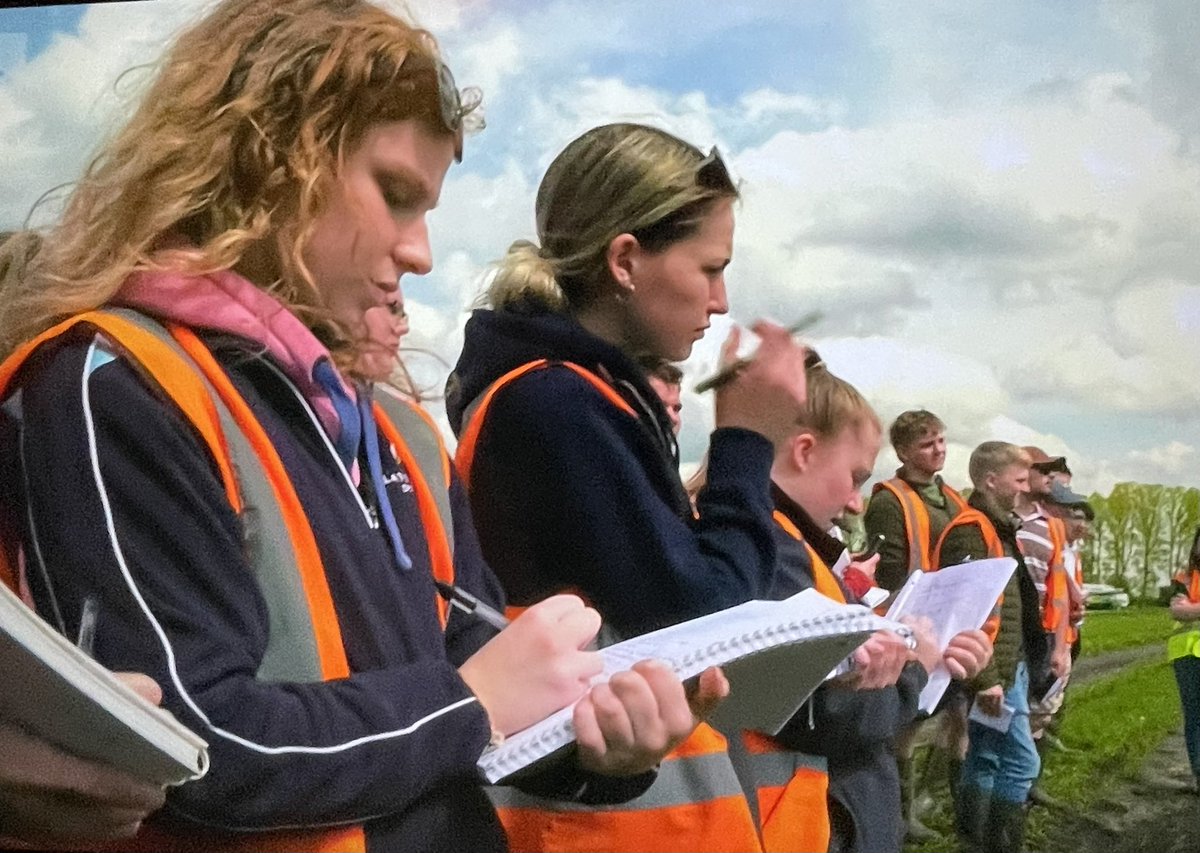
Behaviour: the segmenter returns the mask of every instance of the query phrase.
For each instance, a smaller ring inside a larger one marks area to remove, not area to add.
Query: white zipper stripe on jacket
[[[89,377],[85,369],[81,384],[82,402],[92,474],[105,519],[106,528],[113,554],[127,587],[161,643],[172,682],[184,702],[213,733],[257,753],[271,755],[298,754],[332,754],[346,751],[357,746],[404,736],[412,733],[426,724],[460,708],[478,702],[474,695],[453,702],[428,714],[400,729],[363,736],[341,743],[325,746],[268,746],[255,742],[215,725],[189,694],[179,675],[174,650],[166,633],[146,602],[131,574],[116,532],[112,509],[100,468],[94,419],[90,403]],[[90,346],[85,365],[90,364],[95,341]]]
[[[293,393],[302,406],[338,468],[358,504],[365,519],[372,530],[378,530],[381,522],[373,516],[363,500],[349,472],[342,461],[324,428],[308,401],[287,375],[267,359],[262,359],[263,363],[277,375]],[[364,423],[363,430],[368,427]]]

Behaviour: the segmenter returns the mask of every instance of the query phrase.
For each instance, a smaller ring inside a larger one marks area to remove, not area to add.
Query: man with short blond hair
[[[974,487],[966,508],[947,527],[934,550],[940,567],[988,557],[1011,556],[1018,564],[986,629],[993,638],[994,660],[968,686],[981,713],[997,718],[1005,707],[1012,710],[1011,722],[1003,732],[975,721],[969,723],[969,743],[955,802],[957,829],[975,849],[1011,853],[1022,850],[1028,793],[1040,772],[1041,764],[1029,724],[1029,693],[1043,693],[1048,679],[1046,636],[1041,626],[1039,596],[1017,545],[1018,519],[1013,512],[1018,498],[1027,491],[1030,458],[1020,447],[1004,442],[990,441],[980,444],[971,455],[968,468]]]

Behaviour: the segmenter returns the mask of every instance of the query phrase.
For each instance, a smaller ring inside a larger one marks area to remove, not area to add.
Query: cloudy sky
[[[1060,0],[1056,2],[765,0],[715,4],[678,0],[420,0],[407,8],[438,35],[459,82],[483,87],[488,129],[468,141],[465,162],[453,168],[432,223],[436,270],[405,285],[414,324],[412,364],[422,381],[437,387],[461,345],[461,325],[488,268],[514,238],[533,237],[533,195],[546,164],[565,143],[591,125],[632,119],[665,127],[704,148],[718,144],[744,188],[730,277],[731,321],[766,316],[785,322],[816,308],[826,317],[811,337],[832,369],[864,390],[886,423],[904,408],[924,406],[939,413],[949,426],[948,480],[963,485],[969,448],[989,438],[1036,444],[1069,457],[1079,489],[1106,491],[1118,480],[1200,485],[1200,44],[1200,5],[1187,0]],[[20,226],[43,191],[72,180],[130,100],[168,35],[204,6],[190,0],[0,10],[0,229]],[[686,394],[684,457],[698,458],[712,423],[708,400]],[[691,378],[710,370],[726,324],[717,324],[686,366]],[[877,470],[885,476],[896,462],[885,449]]]

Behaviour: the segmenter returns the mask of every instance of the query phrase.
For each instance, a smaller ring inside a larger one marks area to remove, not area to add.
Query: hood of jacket
[[[349,400],[356,400],[356,388],[338,373],[327,350],[301,320],[270,294],[230,269],[204,275],[165,270],[135,272],[124,283],[113,301],[165,321],[176,322],[195,329],[206,329],[231,334],[258,344],[269,353],[311,404],[329,436],[336,441],[341,433],[341,420],[327,388],[316,379],[318,369],[327,371],[331,380],[339,385]]]
[[[464,412],[491,384],[512,370],[538,359],[574,363],[595,373],[608,382],[630,403],[650,431],[665,442],[668,452],[674,453],[674,438],[666,408],[648,383],[644,370],[620,349],[589,332],[571,316],[552,312],[526,313],[510,310],[499,311],[480,309],[473,312],[465,327],[463,350],[446,386],[446,411],[452,428],[457,435],[462,429]]]

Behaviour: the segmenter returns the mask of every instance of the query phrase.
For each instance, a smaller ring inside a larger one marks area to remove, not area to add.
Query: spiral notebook
[[[155,784],[177,784],[203,776],[208,766],[207,743],[167,712],[147,702],[109,671],[82,652],[22,602],[9,588],[0,582],[0,684],[0,719],[20,725],[77,756],[95,760]]]
[[[722,666],[731,686],[731,694],[709,720],[723,731],[750,728],[776,734],[837,665],[876,629],[905,630],[859,605],[842,605],[810,589],[783,601],[754,601],[627,640],[602,649],[606,668],[597,683],[632,667],[633,663],[650,658],[663,660],[685,681],[711,666]],[[498,782],[574,744],[573,703],[483,753],[478,764],[489,782]]]

